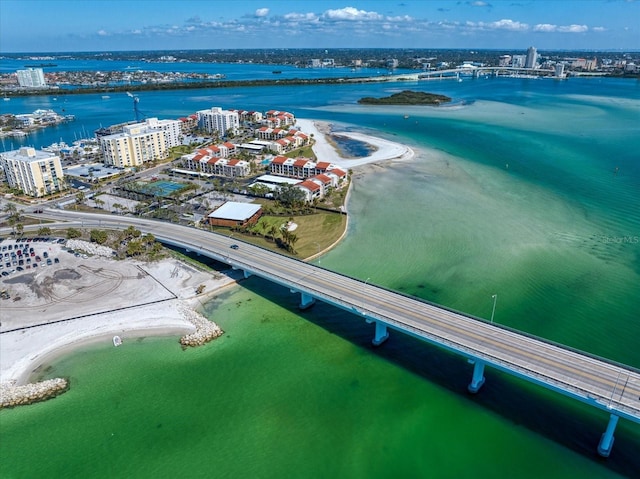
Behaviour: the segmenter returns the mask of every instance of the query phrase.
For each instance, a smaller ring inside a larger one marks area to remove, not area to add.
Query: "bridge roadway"
[[[52,219],[72,221],[77,226],[123,229],[132,224],[144,233],[152,233],[158,240],[210,257],[244,271],[246,275],[256,275],[284,286],[302,294],[302,304],[309,304],[316,298],[351,312],[376,325],[376,341],[384,342],[388,326],[467,357],[474,365],[473,378],[469,388],[474,393],[483,385],[485,364],[594,406],[611,414],[607,429],[600,442],[599,453],[607,457],[613,445],[613,434],[619,416],[640,424],[640,370],[616,363],[515,331],[368,283],[238,241],[234,238],[197,229],[145,219],[80,213],[48,209],[44,213]],[[231,244],[239,244],[237,249],[230,248]]]

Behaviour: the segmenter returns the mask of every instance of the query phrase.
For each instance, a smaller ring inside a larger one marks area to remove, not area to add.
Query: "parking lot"
[[[0,242],[0,275],[3,279],[32,269],[43,268],[55,264],[59,264],[60,260],[57,254],[60,249],[60,245],[64,245],[65,240],[61,238],[50,238],[36,237],[17,240],[4,240]]]

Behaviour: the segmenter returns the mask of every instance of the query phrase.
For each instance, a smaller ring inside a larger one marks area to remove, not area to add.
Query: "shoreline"
[[[53,324],[42,323],[30,328],[0,333],[0,348],[3,352],[0,362],[0,392],[3,397],[8,391],[31,382],[44,366],[81,348],[106,341],[110,344],[114,335],[119,335],[123,340],[124,346],[129,339],[152,336],[186,336],[195,333],[197,328],[194,322],[188,319],[191,314],[202,317],[198,311],[201,304],[228,286],[236,284],[240,278],[222,275],[217,278],[215,273],[195,270],[192,266],[175,259],[168,259],[155,264],[142,265],[155,280],[173,293],[175,299],[168,299],[152,305],[133,306],[125,312],[117,311],[96,314]],[[330,131],[331,123],[306,119],[297,119],[298,126],[306,133],[314,135],[315,143],[312,149],[320,159],[334,164],[346,170],[384,161],[401,161],[413,158],[415,154],[414,150],[402,144],[360,133],[340,131]],[[343,158],[326,136],[330,134],[343,136],[366,143],[376,148],[369,156],[361,158]],[[348,234],[348,220],[344,231],[338,240],[317,254],[304,259],[308,262],[334,248]],[[207,283],[206,292],[198,295],[193,292],[197,284]],[[188,270],[186,282],[182,274],[175,277],[179,266],[181,270]],[[351,189],[350,184],[345,201],[346,210]],[[108,301],[103,295],[102,299]]]

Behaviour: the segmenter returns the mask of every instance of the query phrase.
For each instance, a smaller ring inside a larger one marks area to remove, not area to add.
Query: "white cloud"
[[[284,19],[288,21],[299,22],[313,22],[318,20],[318,16],[313,13],[289,13],[284,15]]]
[[[554,32],[571,33],[582,33],[588,31],[589,27],[585,25],[575,25],[561,26],[550,24],[538,24],[534,26],[533,30],[537,32],[550,33]],[[597,27],[593,30],[600,31],[606,30],[602,27]]]
[[[530,25],[509,19],[501,19],[501,20],[488,23],[480,22],[477,24],[485,28],[494,29],[516,31],[527,31]]]
[[[269,9],[267,8],[260,8],[255,11],[255,17],[266,17],[269,13]]]
[[[469,5],[476,7],[488,7],[492,6],[488,3],[483,1],[474,1],[469,3],[471,4]]]
[[[382,20],[384,17],[376,12],[370,12],[363,10],[359,10],[353,7],[345,7],[345,8],[334,10],[328,10],[323,13],[323,17],[330,20],[347,20],[351,21],[366,20]]]
[[[606,31],[606,28],[599,26],[597,27],[593,27],[592,30],[598,32],[602,32]]]
[[[566,26],[562,26],[558,27],[558,31],[560,32],[573,33],[582,33],[588,31],[588,27],[585,25],[579,25],[571,24],[573,25]]]
[[[97,32],[98,36],[109,36],[109,34],[106,30],[102,29]]]
[[[537,32],[553,32],[557,31],[557,25],[549,24],[538,24],[534,26],[533,30]]]

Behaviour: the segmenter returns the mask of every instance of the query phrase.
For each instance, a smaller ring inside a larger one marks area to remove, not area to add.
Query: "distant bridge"
[[[490,76],[494,77],[501,76],[534,76],[539,77],[548,76],[553,77],[555,74],[555,70],[526,68],[522,67],[459,67],[451,69],[427,71],[421,72],[402,74],[390,74],[383,76],[370,77],[365,79],[367,81],[412,81],[442,79],[460,79],[460,77],[468,77],[477,78],[483,76]],[[358,81],[364,80],[359,77]]]

